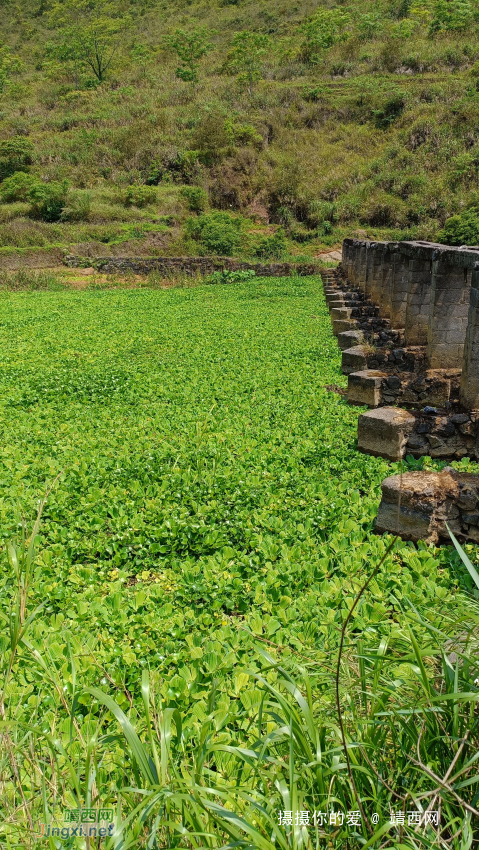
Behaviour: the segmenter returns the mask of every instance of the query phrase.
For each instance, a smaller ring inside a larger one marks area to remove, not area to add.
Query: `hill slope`
[[[473,243],[479,239],[477,212],[479,69],[479,3],[472,0],[382,0],[373,6],[364,0],[346,3],[222,0],[221,4],[190,2],[103,2],[30,0],[22,5],[7,1],[2,7],[4,44],[0,52],[0,249],[58,245],[88,255],[112,253],[174,254],[223,253],[265,257],[316,254],[358,228],[369,235],[410,236]],[[189,64],[185,44],[193,32],[200,56]],[[104,51],[106,69],[95,67],[91,50]],[[442,234],[445,220],[458,213],[462,215]]]

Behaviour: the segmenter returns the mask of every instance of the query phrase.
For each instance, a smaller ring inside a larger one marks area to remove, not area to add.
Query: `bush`
[[[461,184],[468,185],[476,183],[479,170],[479,149],[472,152],[467,152],[461,154],[453,160],[450,181],[452,186],[456,186]]]
[[[183,151],[185,150],[172,149],[174,150],[166,150],[160,158],[152,163],[146,181],[149,186],[156,185],[162,180],[167,180],[178,183],[191,183],[198,180],[201,175],[201,167],[198,161],[198,151],[194,150]]]
[[[430,30],[431,35],[441,32],[448,31],[459,31],[467,29],[473,22],[474,18],[474,10],[472,4],[467,0],[437,0],[434,13],[434,17],[431,23]]]
[[[257,257],[263,259],[281,259],[287,253],[288,249],[285,233],[283,228],[279,228],[274,235],[261,238],[256,245],[254,249],[254,252]]]
[[[3,203],[11,203],[17,201],[25,201],[29,200],[30,192],[35,184],[38,183],[38,179],[23,171],[18,171],[5,179],[0,187],[0,197]]]
[[[39,181],[35,181],[29,193],[28,198],[32,205],[32,215],[47,222],[54,222],[60,220],[67,204],[69,185],[66,180],[61,183],[56,181],[48,183],[43,183]]]
[[[289,234],[291,238],[298,243],[302,243],[301,244],[309,242],[317,238],[317,231],[309,229],[302,225],[296,224],[290,229]]]
[[[131,185],[127,187],[124,199],[124,204],[126,207],[133,206],[140,208],[147,206],[147,205],[155,203],[156,199],[156,193],[155,188],[150,185]]]
[[[0,197],[3,202],[8,203],[23,201],[29,201],[31,205],[30,216],[48,222],[54,222],[60,220],[66,210],[69,193],[69,181],[44,183],[35,176],[20,171],[5,179],[0,188]],[[82,210],[81,219],[85,213],[85,201],[73,195],[71,211],[74,216],[74,207],[75,203],[78,211]]]
[[[0,181],[14,174],[15,172],[26,171],[33,161],[34,147],[31,141],[21,136],[16,136],[11,139],[0,142]]]
[[[187,233],[196,241],[202,244],[207,253],[230,256],[239,246],[241,241],[242,219],[234,218],[227,213],[216,211],[209,213],[202,214],[195,218],[189,219],[187,223]]]
[[[359,212],[359,216],[361,223],[367,224],[378,227],[399,227],[407,225],[407,216],[408,208],[404,201],[396,196],[391,195],[386,192],[379,192],[368,195],[363,202]]]
[[[253,125],[246,123],[237,123],[231,119],[227,119],[224,124],[224,129],[232,144],[240,146],[251,146],[260,151],[263,146],[263,138]]]
[[[181,190],[181,194],[187,201],[189,210],[193,212],[203,212],[207,209],[208,203],[208,195],[201,187],[193,186],[184,186]]]
[[[444,227],[438,234],[439,241],[445,244],[453,246],[468,245],[479,245],[479,210],[475,208],[465,211],[446,220]]]
[[[401,115],[404,110],[405,104],[405,98],[401,95],[397,95],[388,99],[379,109],[373,110],[373,114],[375,122],[375,126],[379,129],[386,129]]]
[[[305,22],[301,28],[304,38],[301,48],[301,54],[303,59],[313,64],[317,64],[321,59],[325,51],[344,38],[346,29],[351,20],[349,14],[337,8],[332,9],[319,9],[309,18]]]
[[[223,114],[220,112],[211,112],[204,115],[196,125],[193,131],[191,141],[191,147],[195,150],[200,161],[205,165],[209,166],[220,160],[230,152],[233,142],[231,135]]]
[[[87,191],[79,191],[77,192],[71,193],[68,199],[68,204],[64,209],[61,215],[61,219],[69,221],[88,221],[90,217],[91,207],[91,193]]]

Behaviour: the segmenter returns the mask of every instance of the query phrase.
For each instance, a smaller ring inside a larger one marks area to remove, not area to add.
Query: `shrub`
[[[281,259],[287,253],[288,249],[285,233],[283,228],[279,228],[274,235],[261,238],[256,245],[254,249],[254,252],[257,257],[263,259]]]
[[[369,40],[375,38],[381,28],[381,18],[380,14],[376,12],[360,15],[356,24],[360,40]]]
[[[64,209],[61,215],[62,220],[75,221],[88,221],[90,217],[91,207],[91,193],[87,191],[78,191],[70,194],[68,198],[68,204]]]
[[[154,203],[156,200],[156,193],[155,188],[150,185],[131,185],[127,187],[124,199],[124,204],[126,207],[133,206],[141,208]]]
[[[479,209],[472,208],[450,218],[446,220],[444,227],[438,234],[439,241],[452,246],[469,245],[479,245]]]
[[[26,171],[33,161],[34,147],[31,141],[21,136],[16,136],[11,139],[0,142],[0,181],[14,174],[15,172]]]
[[[318,236],[315,230],[311,230],[299,224],[297,224],[292,227],[289,234],[291,238],[295,241],[299,243],[306,243],[313,240]]]
[[[53,181],[49,183],[44,183],[36,180],[29,193],[28,197],[32,205],[32,215],[48,222],[54,222],[60,220],[67,204],[69,185],[67,180],[61,182]]]
[[[213,273],[206,278],[206,283],[215,284],[243,283],[248,281],[255,277],[257,273],[252,269],[246,269],[234,271],[229,271],[225,269],[224,270]]]
[[[396,95],[384,101],[386,102],[378,109],[373,110],[375,125],[378,129],[386,129],[401,115],[404,110],[405,104],[405,98],[401,95]]]
[[[227,119],[224,124],[224,129],[232,144],[243,146],[251,146],[260,151],[263,146],[263,138],[253,125],[246,123],[237,123],[231,119]]]
[[[327,88],[324,85],[320,84],[313,87],[309,86],[305,86],[303,90],[302,95],[303,99],[309,102],[318,102],[324,99],[328,92]]]
[[[241,241],[242,219],[233,217],[226,213],[218,211],[202,214],[195,218],[189,219],[187,223],[187,233],[196,241],[202,244],[205,250],[209,253],[223,255],[231,255],[239,246]]]
[[[224,114],[218,111],[212,111],[203,116],[196,125],[193,131],[191,141],[191,146],[197,151],[197,155],[201,162],[207,165],[213,164],[227,155],[231,148],[232,144],[232,138],[226,126],[225,121]]]
[[[405,203],[402,199],[381,191],[367,197],[363,203],[359,212],[360,222],[379,227],[385,227],[389,226],[398,227],[404,226],[407,222],[407,207]]]
[[[11,203],[17,201],[25,201],[29,200],[30,191],[38,181],[34,176],[22,171],[18,171],[5,179],[0,187],[0,197],[3,203]]]
[[[152,163],[145,183],[150,186],[156,185],[162,180],[167,180],[179,183],[191,183],[198,180],[201,175],[201,167],[198,161],[199,152],[196,150],[182,150],[175,149],[171,150],[166,150],[160,158]]]
[[[324,225],[324,222],[331,223],[337,220],[337,211],[336,204],[334,203],[322,200],[314,200],[310,202],[306,220],[309,227],[313,228]]]
[[[479,150],[471,152],[466,152],[461,154],[453,160],[450,179],[451,185],[456,186],[462,183],[466,185],[476,182],[479,169]]]
[[[313,64],[319,63],[323,52],[344,38],[344,32],[350,22],[350,16],[339,8],[333,9],[320,9],[303,24],[301,28],[304,38],[301,48],[302,57]]]
[[[199,213],[206,211],[208,204],[208,195],[203,188],[196,186],[184,186],[181,190],[181,194],[186,200],[190,211]]]
[[[459,31],[464,30],[472,24],[474,17],[474,10],[472,4],[467,0],[437,0],[435,5],[434,16],[430,26],[430,31],[431,35],[445,31]]]

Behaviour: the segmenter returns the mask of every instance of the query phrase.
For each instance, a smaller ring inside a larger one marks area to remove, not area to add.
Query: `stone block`
[[[407,441],[414,428],[415,422],[415,417],[405,410],[392,407],[383,407],[360,415],[358,422],[358,449],[362,452],[378,457],[383,457],[393,461],[398,461],[403,457]]]
[[[479,475],[458,472],[448,466],[441,472],[409,472],[389,477],[382,482],[382,497],[376,521],[376,531],[397,534],[404,539],[416,542],[420,540],[436,544],[442,539],[450,542],[446,522],[459,539],[473,540],[476,533],[470,534],[470,514],[478,512],[469,508],[472,504],[477,509],[479,490]],[[468,505],[468,510],[460,508],[463,503]]]
[[[356,405],[363,405],[372,408],[376,408],[380,404],[382,381],[387,375],[386,373],[374,370],[363,370],[354,373],[350,373],[348,379],[348,403]]]
[[[331,321],[338,320],[345,320],[351,318],[351,308],[343,307],[331,308]]]
[[[356,328],[356,321],[352,319],[347,319],[341,320],[337,319],[332,321],[332,327],[333,333],[336,337],[341,333]]]
[[[343,374],[349,375],[352,372],[356,372],[367,368],[367,349],[360,345],[342,351],[342,364],[341,366]]]
[[[337,339],[339,348],[344,351],[345,350],[361,344],[364,340],[364,335],[363,331],[359,330],[350,330],[339,334]]]

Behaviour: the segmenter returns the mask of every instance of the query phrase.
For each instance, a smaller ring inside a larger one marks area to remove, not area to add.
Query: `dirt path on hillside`
[[[335,249],[331,251],[324,252],[314,255],[314,259],[320,259],[324,261],[329,261],[340,262],[342,259],[342,249]]]

